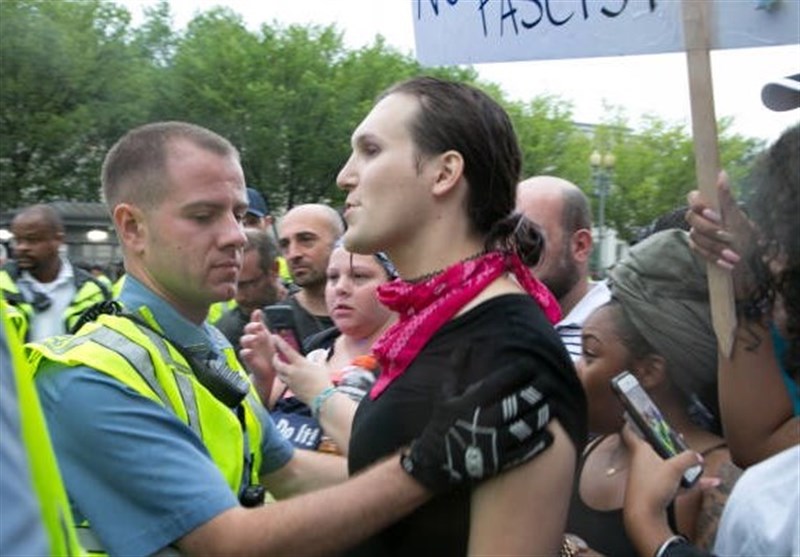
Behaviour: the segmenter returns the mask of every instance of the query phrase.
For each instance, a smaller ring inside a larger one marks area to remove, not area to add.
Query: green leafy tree
[[[266,194],[275,209],[280,210],[302,202],[322,201],[337,205],[343,200],[343,194],[335,186],[336,175],[349,154],[349,137],[358,122],[365,115],[378,93],[392,82],[421,72],[420,66],[412,59],[387,46],[379,35],[370,46],[353,51],[344,48],[341,32],[334,26],[281,26],[276,23],[262,25],[257,33],[249,31],[239,16],[229,10],[218,8],[196,16],[189,24],[186,34],[176,42],[172,70],[173,97],[161,103],[172,117],[189,120],[214,129],[232,140],[240,148],[248,183]],[[434,69],[430,73],[474,80],[476,74],[470,69]]]
[[[684,125],[671,123],[652,115],[643,116],[637,131],[633,134],[623,110],[609,107],[609,119],[595,131],[593,147],[601,152],[614,154],[615,158],[610,189],[606,205],[606,224],[616,229],[623,240],[634,240],[642,229],[657,217],[686,205],[686,194],[697,187],[692,137]],[[744,176],[754,155],[761,146],[760,142],[730,133],[730,120],[721,120],[719,128],[719,146],[722,165],[735,180]]]
[[[300,201],[322,199],[332,183],[339,157],[331,156],[331,144],[343,140],[337,103],[339,95],[336,63],[345,55],[341,34],[334,27],[262,26],[259,33],[249,32],[239,16],[226,9],[215,9],[200,15],[190,22],[185,36],[177,43],[173,66],[174,96],[164,104],[175,118],[189,120],[208,127],[228,137],[240,149],[248,182],[268,195],[273,206],[290,206]]]
[[[623,110],[607,106],[605,121],[596,127],[574,125],[571,104],[556,97],[542,96],[523,102],[508,100],[496,84],[480,82],[474,69],[465,66],[424,68],[409,55],[390,47],[380,35],[363,48],[346,49],[337,26],[283,26],[273,21],[252,32],[239,15],[227,8],[214,8],[196,16],[183,32],[174,32],[168,0],[162,0],[146,10],[144,22],[134,29],[127,9],[103,0],[73,2],[33,0],[0,0],[0,202],[6,208],[49,199],[97,201],[100,163],[110,145],[129,128],[149,121],[175,119],[195,122],[228,137],[240,150],[248,183],[266,194],[277,213],[298,203],[320,201],[339,206],[345,195],[335,186],[336,175],[350,154],[350,136],[382,90],[395,82],[421,73],[459,80],[482,87],[509,110],[524,154],[522,178],[547,173],[572,180],[597,202],[588,155],[595,149],[616,154],[605,219],[627,240],[635,237],[638,230],[657,216],[684,203],[686,192],[695,187],[692,139],[684,128],[647,115],[633,130]],[[730,120],[719,121],[721,160],[737,188],[761,142],[729,133]]]
[[[87,0],[80,2],[52,2],[28,0],[3,0],[0,4],[0,122],[3,132],[0,136],[0,183],[3,189],[2,203],[13,207],[44,199],[95,200],[99,198],[98,185],[99,166],[111,139],[148,113],[149,84],[142,80],[137,59],[128,44],[130,15],[125,9],[99,0]]]
[[[590,144],[588,137],[573,124],[571,104],[553,96],[543,95],[524,103],[507,103],[506,107],[514,123],[523,153],[523,179],[535,175],[555,175],[569,180],[577,184],[584,183],[588,170],[583,161],[587,160]]]

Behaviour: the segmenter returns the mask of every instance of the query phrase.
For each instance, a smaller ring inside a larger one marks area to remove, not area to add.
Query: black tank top
[[[605,436],[594,440],[587,448],[580,460],[573,487],[566,531],[580,537],[594,550],[608,556],[618,557],[637,556],[636,550],[627,536],[624,525],[622,509],[604,510],[597,510],[590,507],[582,501],[579,490],[580,480],[585,463],[588,457],[605,438]],[[671,527],[675,531],[674,505],[670,504],[667,510],[668,521]]]

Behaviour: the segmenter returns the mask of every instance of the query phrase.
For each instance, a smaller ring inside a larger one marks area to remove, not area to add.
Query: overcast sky
[[[576,121],[596,124],[602,117],[605,103],[624,107],[633,126],[642,114],[653,113],[669,121],[690,125],[688,83],[685,57],[682,53],[644,56],[481,64],[475,66],[482,78],[499,84],[512,99],[527,100],[541,94],[552,94],[572,102]],[[391,45],[406,53],[414,54],[414,39],[411,0],[170,0],[176,26],[182,27],[199,11],[204,11],[215,5],[225,5],[243,16],[249,28],[256,30],[262,22],[336,24],[344,33],[347,46],[358,47],[371,42],[376,34],[382,34]],[[761,87],[769,80],[800,72],[800,44],[791,46],[713,51],[711,59],[717,117],[731,116],[735,118],[734,131],[772,141],[784,129],[800,120],[800,109],[782,113],[772,112],[763,107],[760,100]],[[136,18],[142,15],[142,6],[152,5],[156,0],[115,0],[128,6]]]

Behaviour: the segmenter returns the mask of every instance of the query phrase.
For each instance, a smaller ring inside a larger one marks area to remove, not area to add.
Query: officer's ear
[[[126,250],[132,253],[141,253],[144,248],[146,237],[146,229],[144,215],[140,209],[134,205],[126,203],[120,203],[114,207],[113,214],[113,219],[120,243],[126,247]]]

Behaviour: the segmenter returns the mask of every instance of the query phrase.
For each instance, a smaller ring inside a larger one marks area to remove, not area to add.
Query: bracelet
[[[563,537],[562,544],[559,553],[559,557],[576,557],[584,553],[589,548],[585,541],[576,535],[565,533]]]
[[[674,535],[666,539],[657,550],[654,555],[654,557],[666,557],[668,554],[668,550],[673,546],[677,544],[684,544],[688,543],[687,538],[681,535]]]
[[[336,392],[336,388],[333,386],[329,386],[322,391],[313,398],[311,405],[311,412],[313,417],[318,420],[322,405]]]
[[[562,541],[562,545],[559,552],[559,557],[576,557],[578,553],[578,548],[565,536]]]

